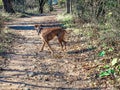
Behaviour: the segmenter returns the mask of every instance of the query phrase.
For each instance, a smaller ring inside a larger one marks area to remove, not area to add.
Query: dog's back
[[[51,40],[56,36],[59,38],[62,37],[64,37],[64,35],[66,31],[64,30],[60,27],[55,27],[53,28],[46,28],[42,30],[41,29],[41,33],[42,37],[45,37],[48,41]]]

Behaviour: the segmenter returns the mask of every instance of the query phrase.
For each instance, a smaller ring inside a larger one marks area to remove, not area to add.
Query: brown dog
[[[56,36],[57,37],[63,51],[63,43],[64,45],[66,50],[66,41],[64,40],[64,36],[66,32],[65,30],[60,27],[44,28],[43,29],[42,25],[36,25],[34,26],[38,33],[38,36],[40,33],[40,36],[43,42],[43,44],[41,48],[41,51],[43,51],[45,44],[47,44],[52,54],[53,54],[53,51],[50,45],[49,44],[50,39],[51,40]]]

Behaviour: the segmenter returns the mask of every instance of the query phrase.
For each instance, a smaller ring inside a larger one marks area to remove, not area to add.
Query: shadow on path
[[[14,26],[10,25],[12,26],[7,26],[11,29],[18,30],[34,30],[34,26],[25,26],[21,25],[23,26],[17,26],[19,25]]]
[[[13,24],[9,25],[8,24],[8,28],[16,30],[34,30],[34,25],[36,24],[42,24],[43,26],[43,28],[58,27],[62,27],[63,25],[59,23],[51,22],[47,23],[27,23],[25,24],[24,22],[24,25],[11,25]],[[33,24],[33,25],[29,25],[29,24]],[[23,23],[18,23],[21,24]],[[49,23],[50,23],[50,24],[49,25]]]
[[[78,54],[91,51],[97,49],[94,47],[92,48],[87,48],[80,50],[76,50],[66,52],[69,54]]]
[[[59,87],[45,86],[41,86],[27,83],[23,82],[17,82],[4,80],[0,80],[0,82],[8,83],[15,84],[25,84],[27,86],[37,87],[40,88],[51,89],[64,90],[101,90],[101,89],[96,87],[94,88],[69,88]]]

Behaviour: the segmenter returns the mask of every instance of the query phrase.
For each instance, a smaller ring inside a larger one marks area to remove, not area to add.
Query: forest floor
[[[8,29],[13,33],[14,41],[11,48],[11,52],[7,53],[7,60],[8,64],[4,69],[3,67],[3,71],[0,75],[0,90],[111,90],[111,87],[107,88],[105,87],[107,86],[99,87],[99,86],[94,79],[90,79],[95,77],[95,72],[91,71],[91,69],[97,67],[97,65],[94,65],[94,62],[95,48],[89,48],[87,41],[86,41],[84,36],[79,37],[79,42],[76,41],[78,40],[72,39],[76,37],[71,37],[70,34],[66,34],[67,46],[67,48],[65,52],[61,51],[60,47],[56,38],[50,42],[52,48],[54,49],[55,55],[51,55],[47,46],[43,52],[40,52],[39,48],[41,47],[42,43],[40,38],[37,34],[37,33],[34,29],[34,24],[38,23],[47,24],[54,24],[59,23],[56,18],[56,15],[49,15],[43,16],[45,15],[42,16],[35,16],[20,18],[18,18],[12,21],[8,22],[7,23]]]

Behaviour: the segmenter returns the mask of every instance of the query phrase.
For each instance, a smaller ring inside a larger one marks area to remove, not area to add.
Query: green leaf
[[[113,69],[109,69],[105,71],[104,71],[99,74],[99,77],[110,76],[108,75],[114,74],[115,70]]]
[[[116,58],[114,58],[111,63],[113,67],[118,61],[118,59]]]
[[[99,75],[99,77],[102,77],[110,75],[108,72],[104,71],[105,72],[101,72]]]
[[[103,67],[107,69],[111,67],[109,65],[105,65],[105,66]]]
[[[4,52],[1,48],[0,50],[0,53]]]
[[[109,48],[108,52],[112,52],[114,49],[113,48]]]
[[[120,70],[120,66],[118,66],[119,71]]]
[[[113,69],[109,69],[105,72],[108,72],[110,74],[114,74],[115,70]]]
[[[99,56],[104,56],[106,52],[105,51],[101,51],[99,54]]]

